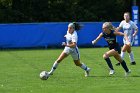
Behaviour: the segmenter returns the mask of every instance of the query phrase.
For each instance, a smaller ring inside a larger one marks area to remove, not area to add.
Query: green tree
[[[131,10],[132,0],[0,0],[0,23],[14,23],[33,22],[59,22],[78,21],[90,22],[101,21],[118,21],[122,20],[123,17],[122,16],[125,11],[127,11],[131,12]],[[140,1],[138,0],[137,0],[138,2]]]

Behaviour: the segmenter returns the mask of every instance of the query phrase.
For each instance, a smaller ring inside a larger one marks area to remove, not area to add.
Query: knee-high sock
[[[113,66],[111,62],[110,58],[107,58],[105,59],[108,65],[111,70],[114,70]]]
[[[127,66],[125,61],[123,60],[121,63],[122,66],[127,73],[129,70]]]
[[[129,53],[130,62],[134,62],[134,55],[132,51]]]
[[[55,61],[49,73],[50,73],[50,74],[54,72],[57,67],[59,63],[56,62],[58,61]]]
[[[87,71],[87,67],[88,68],[85,64],[82,63],[81,68],[86,71]]]

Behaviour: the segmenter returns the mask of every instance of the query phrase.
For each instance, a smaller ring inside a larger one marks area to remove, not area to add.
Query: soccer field
[[[103,53],[109,50],[107,49],[109,48],[79,48],[81,56],[80,57],[82,62],[84,63],[92,69],[90,75],[90,77],[84,77],[84,71],[80,68],[75,66],[71,57],[71,56],[68,57],[62,61],[52,76],[47,80],[42,80],[39,78],[39,74],[42,70],[46,70],[48,71],[51,69],[52,65],[58,56],[59,56],[63,49],[52,49],[21,50],[4,50],[0,51],[0,93],[138,93],[140,90],[140,47],[133,47],[132,50],[134,51],[134,55],[137,65],[134,66],[130,65],[128,54],[126,54],[125,59],[126,62],[129,68],[132,72],[129,77],[125,77],[123,68],[120,66],[116,66],[114,65],[118,62],[112,57],[111,59],[115,70],[115,74],[113,76],[109,76],[109,71],[106,63],[102,57]]]

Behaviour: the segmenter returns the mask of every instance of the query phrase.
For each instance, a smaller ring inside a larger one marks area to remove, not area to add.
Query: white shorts
[[[131,45],[132,46],[134,42],[134,37],[130,37],[130,35],[128,38]],[[124,37],[123,39],[123,43],[126,44],[128,43],[126,41]]]
[[[78,48],[78,47],[73,48],[67,47],[65,47],[63,51],[65,53],[69,55],[70,54],[72,56],[73,60],[79,60],[80,58],[80,54]]]

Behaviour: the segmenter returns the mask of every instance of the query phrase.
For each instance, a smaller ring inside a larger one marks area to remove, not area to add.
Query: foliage
[[[128,11],[131,12],[131,8],[132,2],[131,0],[85,0],[87,1],[83,0],[0,0],[0,23],[13,23],[32,22],[59,22],[78,21],[82,21],[86,22],[86,21],[90,22],[97,21],[118,21],[122,20],[122,16],[124,11]]]

